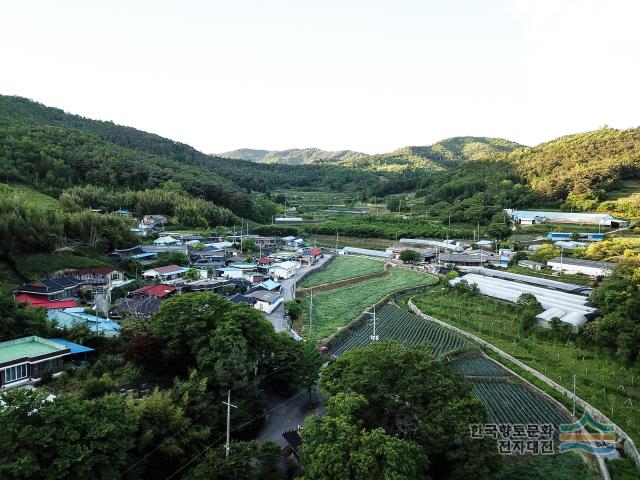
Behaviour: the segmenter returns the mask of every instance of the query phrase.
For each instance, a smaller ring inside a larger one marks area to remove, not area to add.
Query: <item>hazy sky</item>
[[[383,152],[407,145],[425,145],[447,137],[462,135],[500,136],[531,145],[566,134],[608,126],[624,128],[640,126],[640,0],[519,0],[405,0],[290,0],[128,1],[6,0],[0,3],[0,93],[24,96],[87,117],[110,120],[185,142],[211,154],[242,147],[276,149],[307,147]]]

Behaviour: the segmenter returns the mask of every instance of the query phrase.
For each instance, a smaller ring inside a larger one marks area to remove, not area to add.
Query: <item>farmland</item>
[[[432,356],[439,356],[466,346],[466,341],[445,329],[407,312],[394,305],[385,305],[376,312],[376,333],[380,340],[393,340],[405,345],[420,345],[426,343],[430,344]],[[370,344],[373,331],[373,321],[363,321],[347,334],[333,342],[330,349],[331,353],[338,355],[355,348],[361,348]]]
[[[320,340],[330,335],[356,318],[368,307],[372,306],[388,295],[403,289],[434,284],[438,281],[434,276],[399,267],[390,269],[390,274],[384,277],[362,282],[338,289],[314,294],[311,318],[311,327],[307,321],[302,333],[307,338],[314,340]],[[304,298],[302,302],[306,312],[309,312],[309,298]]]
[[[521,331],[521,307],[482,296],[471,295],[449,290],[443,286],[415,296],[412,301],[425,313],[478,336],[519,359],[568,389],[572,389],[572,376],[576,374],[576,394],[606,414],[636,441],[640,438],[640,426],[638,422],[637,404],[640,400],[640,388],[637,377],[639,372],[611,358],[609,354],[592,347],[588,347],[524,335]]]
[[[509,372],[483,355],[462,355],[451,362],[451,366],[466,376],[492,376],[496,377],[507,376]]]
[[[554,405],[535,392],[520,383],[502,380],[477,380],[472,381],[474,393],[487,407],[488,419],[490,423],[502,424],[506,423],[513,424],[552,424],[557,428],[558,424],[570,422],[570,418]]]
[[[362,276],[374,273],[382,272],[384,269],[384,262],[366,258],[354,256],[337,256],[328,265],[324,270],[313,274],[303,280],[300,286],[304,288]]]
[[[55,210],[60,208],[58,200],[52,197],[42,193],[28,186],[19,184],[10,184],[7,188],[11,191],[18,192],[24,195],[27,202],[30,204],[49,210]]]
[[[546,271],[538,271],[517,265],[511,265],[506,270],[506,271],[518,274],[528,275],[533,277],[544,278],[551,280],[560,281],[571,283],[578,285],[590,286],[594,284],[594,279],[583,275],[565,274],[566,273],[560,274],[552,275]]]

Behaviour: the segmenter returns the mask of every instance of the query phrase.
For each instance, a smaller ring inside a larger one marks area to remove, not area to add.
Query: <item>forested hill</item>
[[[513,151],[523,146],[514,142],[500,138],[478,137],[467,136],[446,139],[429,146],[408,146],[389,153],[359,157],[344,160],[341,164],[368,168],[380,171],[401,171],[409,169],[428,169],[441,170],[455,167],[465,162],[472,160],[490,159]]]
[[[274,163],[294,165],[332,162],[337,163],[355,157],[359,157],[366,156],[366,154],[349,150],[333,151],[325,151],[320,149],[314,148],[290,149],[281,151],[273,150],[263,150],[249,149],[245,148],[223,153],[219,155],[228,158],[245,160],[254,162],[265,163]]]
[[[382,195],[415,185],[415,180],[396,175],[381,176],[364,170],[331,165],[303,166],[265,165],[207,155],[187,145],[146,132],[108,122],[89,119],[46,106],[24,98],[0,95],[0,173],[4,181],[12,181],[30,185],[40,191],[58,197],[64,190],[73,186],[91,184],[111,189],[143,190],[149,188],[158,188],[170,180],[175,182],[189,195],[205,199],[230,209],[239,215],[260,220],[252,191],[269,192],[277,188],[325,188],[333,190],[358,190]]]
[[[613,193],[626,182],[632,183],[640,178],[640,129],[616,130],[609,127],[594,131],[561,137],[548,143],[544,143],[532,148],[523,148],[514,151],[507,156],[507,162],[514,167],[517,173],[531,185],[532,189],[549,199],[566,201],[567,206],[584,210],[596,208],[600,203],[608,198],[617,197]]]

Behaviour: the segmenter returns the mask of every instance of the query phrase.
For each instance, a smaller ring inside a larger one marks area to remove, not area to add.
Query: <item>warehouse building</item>
[[[587,319],[597,315],[597,309],[586,305],[588,301],[587,296],[570,293],[500,278],[484,276],[476,273],[470,273],[450,281],[451,286],[463,281],[477,285],[480,293],[487,296],[511,302],[515,304],[523,293],[533,294],[545,310],[536,317],[542,326],[546,326],[551,318],[557,317],[563,322],[571,325],[576,330],[587,322]]]
[[[591,277],[606,276],[612,272],[616,265],[614,263],[574,258],[560,257],[555,257],[547,262],[547,265],[553,269],[551,270],[569,274],[577,274],[586,275]]]
[[[597,225],[614,228],[628,227],[628,222],[615,218],[608,214],[573,212],[532,211],[506,209],[506,211],[514,221],[523,225],[539,224],[543,223],[558,224],[574,224]]]
[[[381,251],[379,250],[368,249],[353,247],[346,247],[342,250],[342,254],[351,255],[359,255],[375,257],[377,258],[392,259],[394,255],[392,252]]]

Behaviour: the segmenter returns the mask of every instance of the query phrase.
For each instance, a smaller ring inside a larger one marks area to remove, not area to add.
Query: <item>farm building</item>
[[[43,370],[51,368],[56,372],[62,368],[62,359],[71,353],[71,349],[59,343],[35,336],[29,336],[0,343],[0,388],[5,388],[10,385],[18,385],[28,383],[39,378]]]
[[[153,280],[165,281],[174,280],[182,277],[189,269],[175,265],[167,265],[169,266],[160,267],[144,271],[143,274],[144,279],[148,281]]]
[[[490,277],[500,278],[517,282],[526,283],[571,293],[577,293],[585,295],[589,295],[592,289],[581,285],[567,283],[545,278],[536,277],[498,270],[485,268],[470,268],[468,272]]]
[[[418,252],[421,256],[421,261],[428,262],[436,257],[436,252],[432,250],[421,248],[413,247],[405,245],[393,245],[385,250],[388,253],[392,253],[394,258],[397,260],[399,259],[401,253],[406,250],[410,250]]]
[[[386,251],[382,251],[378,250],[368,249],[353,247],[346,247],[343,249],[343,253],[349,255],[349,254],[358,255],[368,256],[380,258],[389,259],[393,258],[394,254]]]
[[[268,273],[278,278],[282,279],[286,279],[290,278],[294,276],[296,271],[300,266],[299,262],[291,261],[285,261],[277,263],[269,265]]]
[[[153,243],[155,245],[180,245],[182,242],[179,240],[169,235],[170,236],[163,236],[154,240]]]
[[[454,253],[450,254],[439,254],[438,259],[440,263],[451,264],[457,266],[480,266],[488,263],[491,258],[490,255],[479,255],[461,254]]]
[[[454,241],[440,241],[423,239],[401,238],[398,243],[404,244],[408,244],[425,246],[430,247],[457,252],[461,252],[465,250],[465,245],[460,242]]]
[[[599,241],[605,239],[605,234],[601,233],[578,233],[578,240],[587,241]],[[554,241],[561,240],[571,240],[574,234],[566,232],[549,232],[547,235],[547,239]]]
[[[576,329],[586,323],[587,317],[592,316],[598,311],[594,308],[587,306],[588,298],[587,296],[559,291],[505,279],[485,276],[474,273],[470,273],[452,280],[449,284],[454,285],[464,280],[468,283],[477,285],[481,294],[498,299],[516,303],[522,294],[527,293],[534,295],[545,310],[554,309],[553,316],[557,316],[562,322],[569,323]],[[546,316],[542,316],[540,322],[544,324]]]
[[[598,225],[615,228],[625,227],[628,226],[628,222],[615,218],[608,214],[583,213],[579,212],[562,212],[513,210],[507,209],[506,211],[514,221],[519,221],[522,225],[535,223],[568,224],[579,224]]]
[[[302,223],[304,218],[300,217],[278,217],[274,219],[276,224],[297,223]]]
[[[244,295],[249,298],[254,298],[256,301],[253,307],[267,314],[272,313],[284,300],[279,292],[272,292],[264,290],[258,290]]]
[[[555,247],[560,248],[572,250],[579,248],[582,248],[587,246],[587,244],[582,242],[575,241],[569,240],[571,241],[555,241],[554,244]]]
[[[529,260],[520,260],[519,262],[518,260],[518,265],[532,270],[539,271],[546,267],[546,265],[542,263]]]
[[[571,274],[580,274],[595,277],[609,275],[616,266],[614,263],[563,257],[565,258],[555,257],[547,262],[547,265],[555,271]]]

